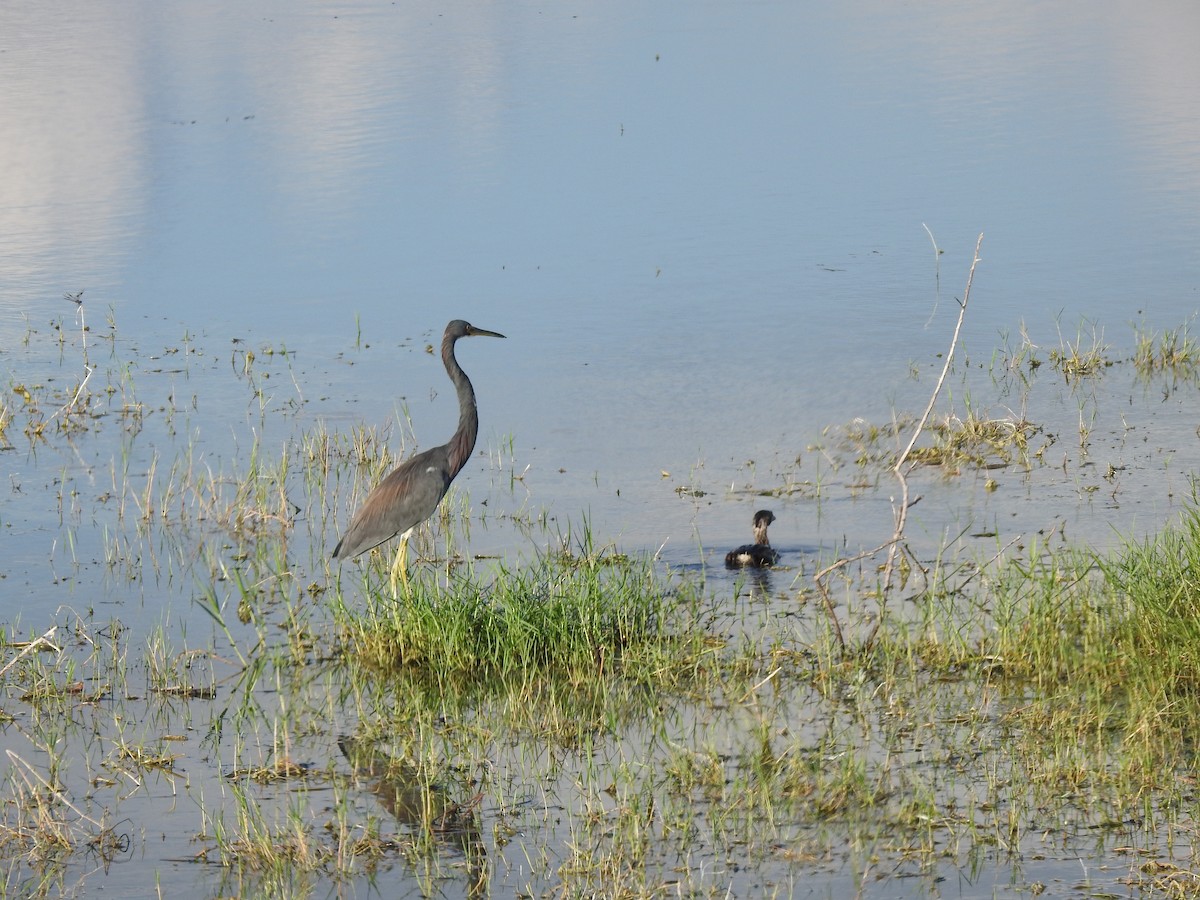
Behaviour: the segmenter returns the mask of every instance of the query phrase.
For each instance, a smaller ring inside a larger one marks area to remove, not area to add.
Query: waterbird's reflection
[[[770,567],[757,567],[749,566],[744,569],[745,575],[740,574],[736,576],[735,584],[745,584],[749,589],[751,597],[762,599],[770,598],[772,588],[771,571]]]
[[[392,757],[373,743],[342,735],[338,740],[339,748],[358,776],[369,780],[368,788],[397,823],[426,830],[440,841],[462,853],[467,863],[468,896],[472,898],[485,896],[488,873],[486,851],[480,831],[477,811],[483,796],[482,791],[462,803],[453,800],[445,787],[425,780],[412,764]]]

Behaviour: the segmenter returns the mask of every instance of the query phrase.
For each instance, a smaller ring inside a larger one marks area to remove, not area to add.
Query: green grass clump
[[[1189,508],[1180,525],[1165,530],[1154,538],[1128,545],[1119,557],[1101,563],[1106,581],[1116,598],[1123,599],[1131,613],[1121,618],[1113,636],[1112,654],[1123,664],[1135,709],[1141,710],[1142,728],[1165,726],[1183,734],[1194,734],[1200,722],[1200,510]]]
[[[1136,371],[1144,378],[1159,373],[1166,373],[1182,378],[1193,378],[1200,372],[1200,343],[1190,335],[1186,324],[1177,328],[1165,331],[1161,334],[1138,331],[1133,359]]]
[[[1067,379],[1098,375],[1113,364],[1111,359],[1107,356],[1108,346],[1104,341],[1102,333],[1093,328],[1089,344],[1081,331],[1074,343],[1060,338],[1060,347],[1048,350],[1050,364]]]
[[[618,673],[660,680],[693,664],[704,636],[695,626],[695,608],[689,592],[675,593],[661,584],[648,563],[626,559],[547,557],[525,569],[514,571],[500,568],[489,582],[477,581],[471,574],[456,575],[446,584],[414,580],[410,592],[394,600],[385,592],[370,591],[361,610],[342,609],[339,614],[346,647],[367,669],[425,674],[437,682],[479,683],[496,680],[529,682],[541,678],[565,678],[572,683]]]

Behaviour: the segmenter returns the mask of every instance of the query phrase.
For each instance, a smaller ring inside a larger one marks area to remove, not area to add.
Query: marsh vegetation
[[[1197,895],[1194,736],[1200,726],[1200,506],[1192,495],[1157,533],[1094,550],[1053,531],[921,543],[904,526],[924,491],[1003,490],[1051,477],[1088,488],[1097,420],[1088,379],[1127,378],[1152,394],[1196,390],[1200,352],[1186,325],[1165,334],[1136,332],[1126,352],[1090,335],[1043,351],[1026,338],[996,351],[984,369],[950,350],[937,385],[952,394],[886,423],[843,422],[787,470],[760,476],[761,491],[813,510],[868,491],[893,496],[893,537],[875,548],[822,547],[761,579],[675,570],[653,559],[654,548],[617,548],[580,514],[473,504],[468,477],[419,537],[411,593],[392,599],[386,551],[338,568],[327,560],[336,525],[388,468],[397,437],[364,424],[338,430],[309,412],[287,348],[238,344],[218,356],[187,337],[152,360],[128,347],[113,316],[93,329],[78,315],[28,329],[26,351],[56,350],[59,365],[36,376],[12,355],[0,407],[0,440],[29,464],[14,486],[25,504],[51,510],[48,543],[63,601],[53,609],[24,609],[6,622],[0,887],[6,896],[79,896],[108,880],[132,896],[327,896],[331,894],[575,897],[871,895],[904,878],[906,894],[1040,893],[1050,881],[1081,895]],[[189,369],[216,365],[243,391],[245,412],[227,455],[209,452],[192,416],[204,400],[180,390]],[[986,410],[1049,381],[1077,398],[1078,430],[1070,436],[1028,409],[997,415]],[[476,477],[512,492],[523,470],[510,440],[477,455]],[[503,558],[471,555],[471,532],[503,527],[529,549]],[[1095,476],[1116,491],[1117,470]]]

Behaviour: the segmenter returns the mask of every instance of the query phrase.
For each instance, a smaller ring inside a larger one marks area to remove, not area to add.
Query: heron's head
[[[444,338],[452,342],[462,337],[477,336],[488,336],[500,338],[506,337],[499,333],[475,327],[462,319],[456,319],[449,322],[446,328]]]

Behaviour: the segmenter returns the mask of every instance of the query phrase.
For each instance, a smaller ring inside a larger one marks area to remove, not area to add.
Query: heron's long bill
[[[488,336],[500,338],[506,338],[506,336],[497,332],[492,331],[475,327],[476,326],[469,326],[468,336]]]

